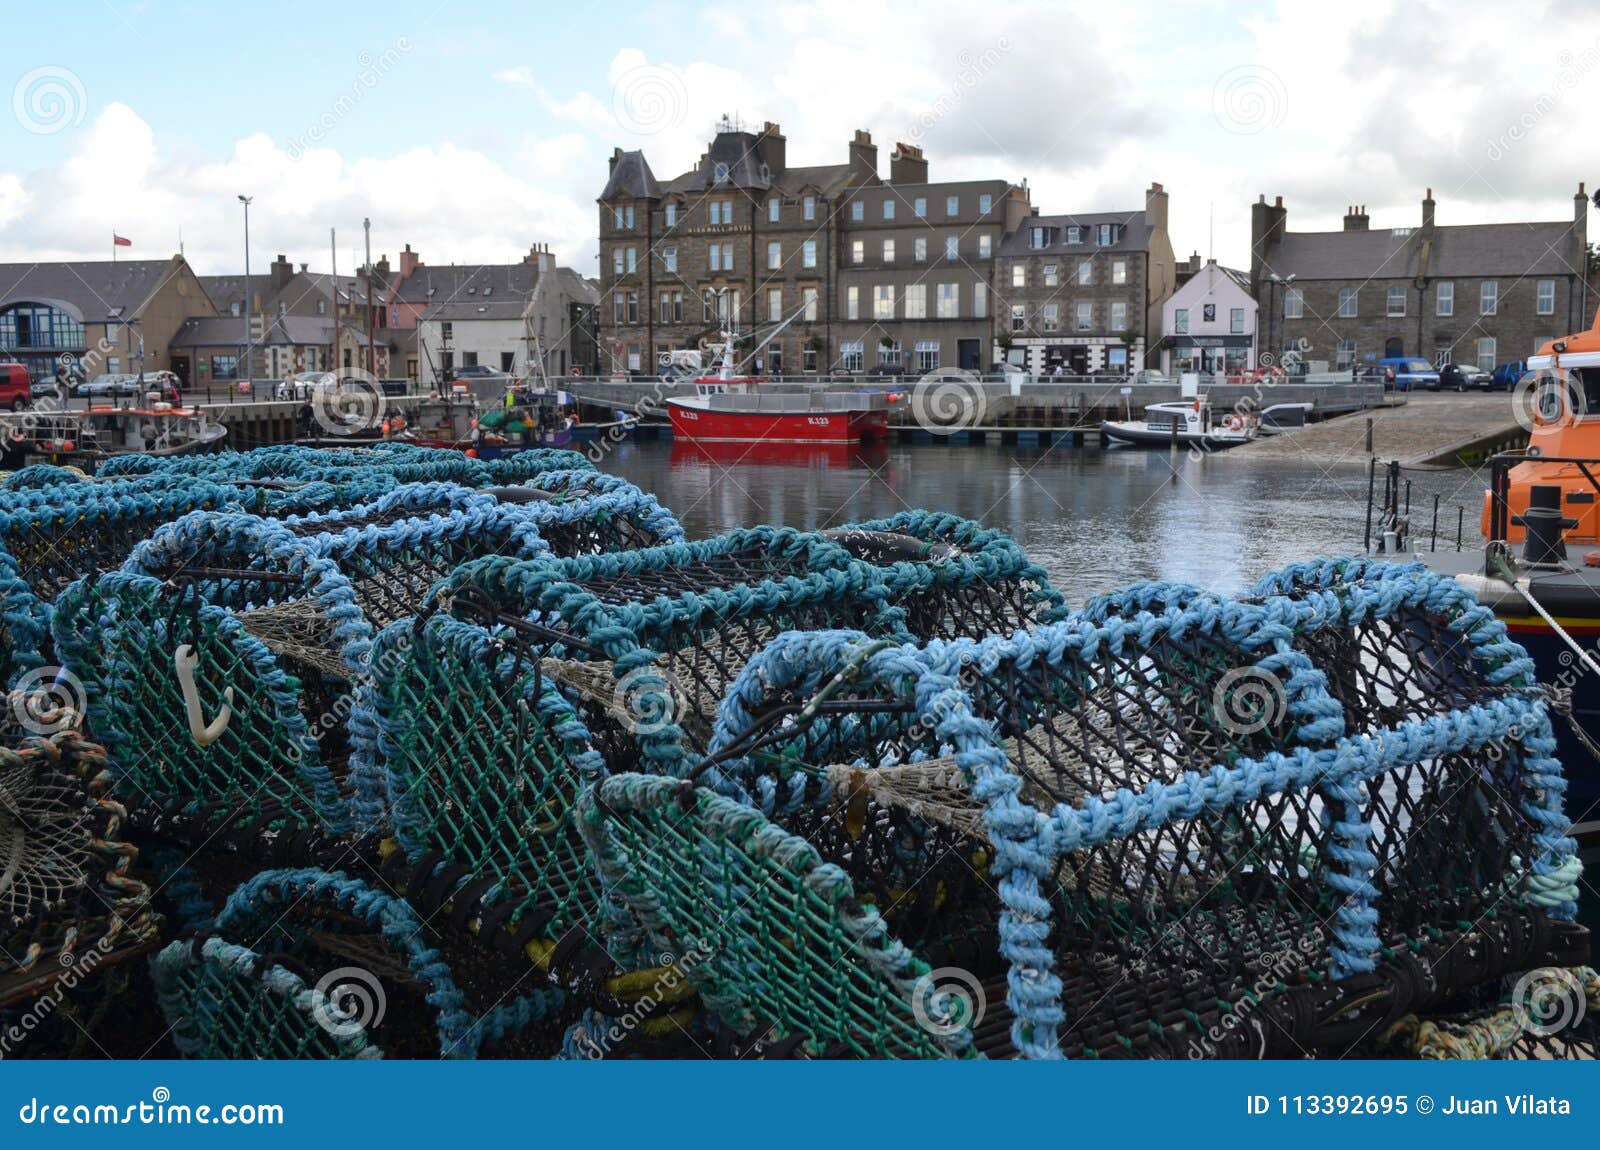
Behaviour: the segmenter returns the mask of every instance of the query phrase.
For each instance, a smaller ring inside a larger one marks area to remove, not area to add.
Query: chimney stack
[[[1256,299],[1262,299],[1262,284],[1274,269],[1271,265],[1276,256],[1276,248],[1286,229],[1286,210],[1283,206],[1281,195],[1276,197],[1274,204],[1268,206],[1265,195],[1261,194],[1252,209],[1251,220],[1251,261],[1250,270],[1251,292]]]
[[[1351,205],[1347,209],[1343,222],[1344,231],[1364,231],[1369,230],[1369,217],[1366,212],[1364,205]]]
[[[786,139],[779,124],[768,121],[764,125],[756,144],[757,153],[775,177],[786,169]]]
[[[1425,197],[1422,202],[1422,225],[1424,229],[1432,229],[1435,224],[1435,202],[1431,187],[1427,189]]]
[[[407,243],[399,256],[399,278],[403,280],[409,277],[422,263],[417,253],[412,252],[411,244]]]
[[[897,142],[891,156],[891,168],[890,183],[895,184],[926,184],[929,179],[929,165],[920,147],[902,142]]]
[[[292,277],[294,273],[293,265],[288,262],[284,254],[279,253],[270,268],[270,280],[272,288],[275,292],[282,289]]]
[[[1165,191],[1163,185],[1153,181],[1146,192],[1145,211],[1146,219],[1153,233],[1164,233],[1168,226],[1168,195]]]
[[[871,181],[877,178],[877,147],[873,143],[870,133],[865,130],[856,130],[852,141],[849,146],[849,167],[861,177]]]
[[[623,150],[619,147],[614,147],[609,163],[609,173],[614,173],[615,168],[623,155]]]

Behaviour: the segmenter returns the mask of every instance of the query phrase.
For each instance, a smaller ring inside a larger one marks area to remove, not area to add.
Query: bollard
[[[1374,421],[1372,417],[1367,417],[1365,423],[1365,451],[1370,457],[1373,453],[1373,441]]]

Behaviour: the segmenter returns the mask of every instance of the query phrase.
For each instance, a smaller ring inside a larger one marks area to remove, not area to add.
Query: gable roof
[[[125,317],[135,315],[183,267],[181,256],[163,260],[95,261],[67,261],[0,264],[0,306],[25,301],[47,302],[61,306],[80,321],[99,323],[115,315]]]
[[[1578,275],[1572,222],[1528,222],[1524,223],[1435,226],[1427,256],[1427,274],[1432,278],[1556,275]],[[1287,232],[1267,254],[1269,270],[1308,279],[1411,279],[1422,273],[1424,228],[1295,233]]]
[[[1209,261],[1184,282],[1168,299],[1165,306],[1169,308],[1175,303],[1181,306],[1193,300],[1201,300],[1218,291],[1227,298],[1245,298],[1253,303],[1255,298],[1251,295],[1248,273]]]
[[[533,289],[538,277],[538,267],[534,264],[519,263],[488,265],[473,264],[436,266],[421,264],[398,285],[396,299],[413,304],[434,305],[450,302],[492,300],[497,296],[525,297]]]

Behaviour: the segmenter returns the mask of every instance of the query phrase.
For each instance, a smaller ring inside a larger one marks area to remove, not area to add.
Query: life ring
[[[1228,430],[1233,431],[1243,431],[1245,424],[1244,419],[1240,416],[1236,414],[1227,417],[1225,424]]]

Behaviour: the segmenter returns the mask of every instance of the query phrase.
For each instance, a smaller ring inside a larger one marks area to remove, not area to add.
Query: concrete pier
[[[1413,466],[1455,467],[1469,464],[1499,450],[1526,445],[1526,432],[1517,422],[1511,395],[1502,392],[1485,394],[1429,393],[1406,394],[1404,404],[1352,413],[1311,425],[1298,431],[1265,438],[1225,453],[1237,463],[1273,459],[1333,466],[1344,464],[1364,466],[1371,455]]]

